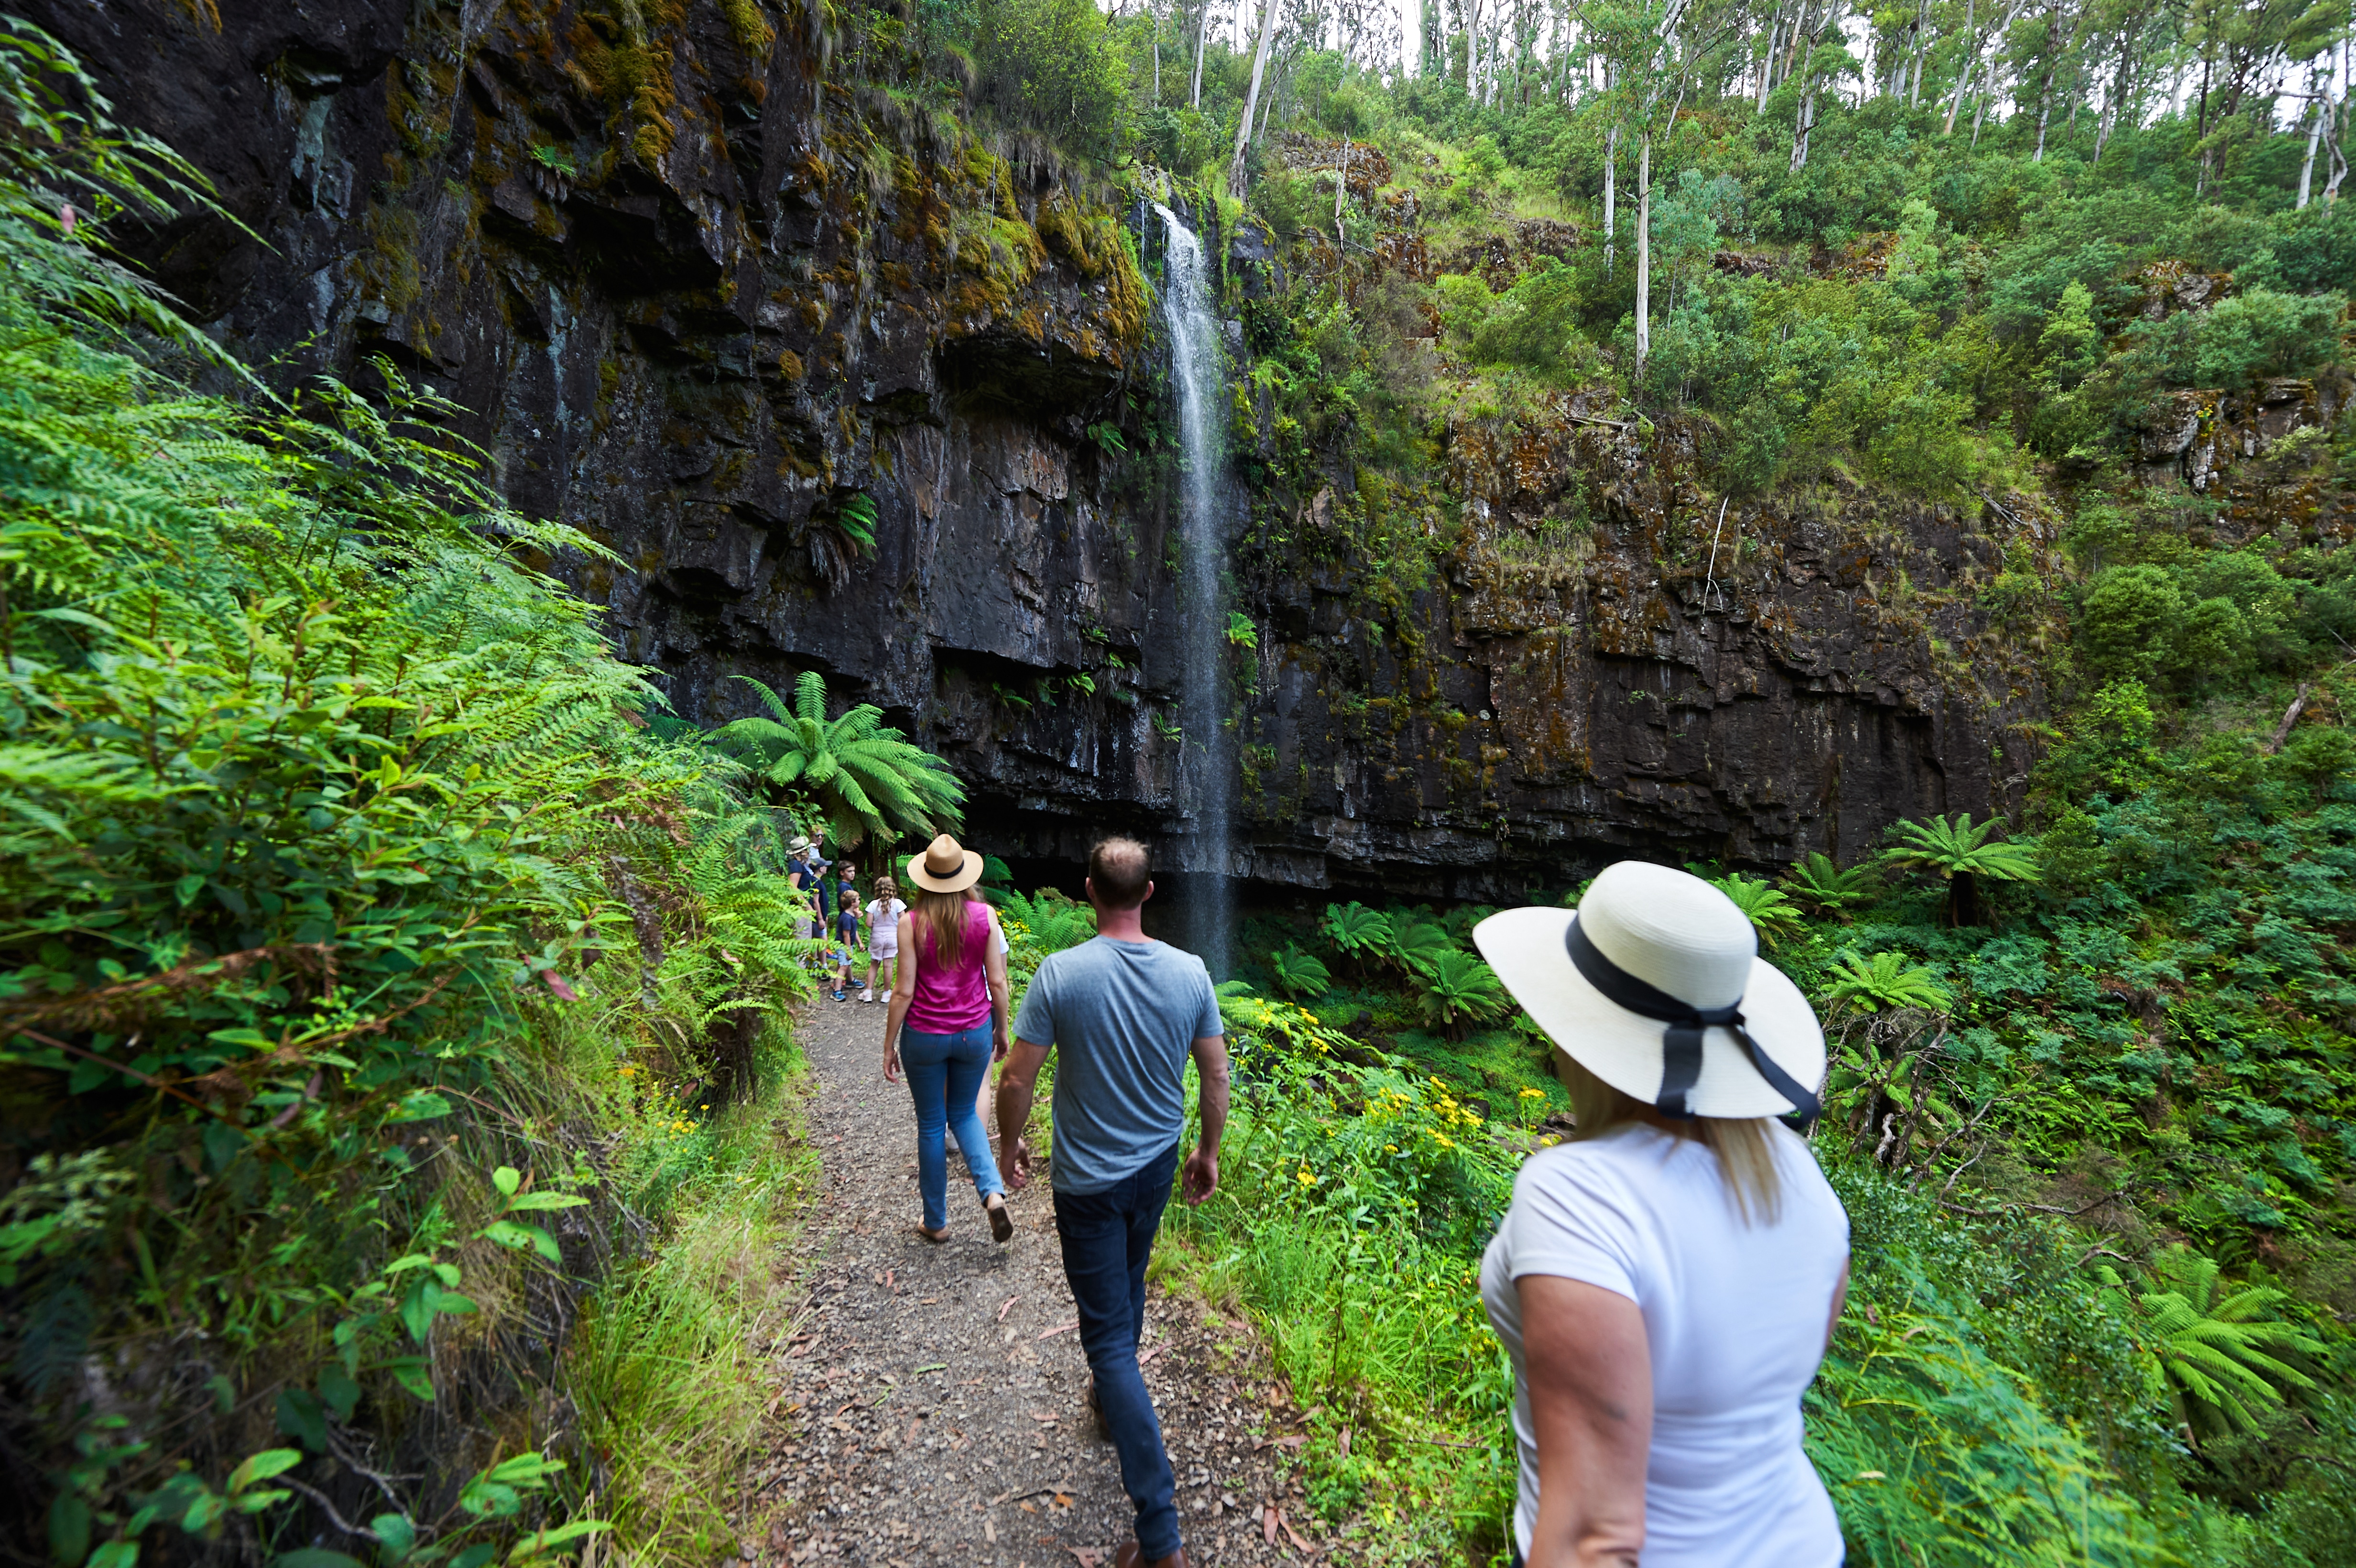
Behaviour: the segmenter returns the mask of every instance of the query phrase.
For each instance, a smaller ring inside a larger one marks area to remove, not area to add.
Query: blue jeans
[[[1091,1371],[1106,1429],[1115,1445],[1125,1488],[1137,1508],[1137,1538],[1147,1563],[1181,1550],[1174,1477],[1137,1358],[1146,1300],[1145,1275],[1153,1240],[1171,1191],[1180,1154],[1176,1147],[1103,1191],[1076,1195],[1055,1190],[1054,1200],[1064,1264],[1077,1309],[1081,1340]]]
[[[945,1132],[953,1133],[980,1199],[1005,1191],[985,1129],[974,1105],[991,1057],[991,1028],[985,1023],[954,1034],[929,1034],[903,1029],[898,1051],[913,1097],[917,1119],[919,1182],[926,1227],[937,1231],[947,1225],[947,1158]]]

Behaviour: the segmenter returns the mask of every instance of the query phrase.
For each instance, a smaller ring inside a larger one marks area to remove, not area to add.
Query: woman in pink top
[[[980,880],[983,859],[944,834],[907,864],[914,902],[901,922],[899,962],[886,1021],[884,1068],[886,1082],[897,1082],[905,1063],[917,1118],[920,1192],[924,1212],[917,1233],[936,1244],[948,1240],[946,1136],[954,1134],[998,1242],[1010,1240],[1013,1231],[998,1168],[975,1104],[991,1060],[1006,1054],[1010,997],[1005,960],[990,908],[969,892]]]

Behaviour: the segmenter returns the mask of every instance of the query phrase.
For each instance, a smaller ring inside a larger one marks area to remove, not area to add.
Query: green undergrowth
[[[203,198],[200,178],[164,149],[60,103],[95,101],[67,58],[22,28],[0,36],[0,1428],[17,1479],[0,1505],[10,1557],[94,1568],[203,1559],[322,1568],[530,1564],[605,1535],[633,1562],[708,1561],[761,1395],[748,1358],[778,1311],[767,1264],[800,1164],[776,1134],[791,1052],[779,1019],[807,986],[779,844],[733,772],[644,728],[653,693],[607,650],[592,611],[539,568],[556,553],[596,554],[586,538],[508,512],[444,426],[457,411],[376,365],[369,390],[321,380],[282,400],[199,395],[158,344],[193,339],[102,251],[110,219]],[[85,215],[68,233],[59,187]]]
[[[1763,876],[1700,864],[1752,915],[1766,952],[1815,997],[1828,1020],[1833,1075],[1814,1146],[1852,1214],[1857,1272],[1851,1307],[1807,1404],[1807,1442],[1859,1563],[2337,1563],[2351,1551],[2343,1451],[2350,1441],[2356,1072],[2346,1029],[2356,964],[2345,887],[2356,840],[2344,668],[2309,664],[2269,676],[2112,678],[2060,719],[2033,779],[2029,835],[1946,818],[1893,828],[1886,852]],[[1316,1408],[1302,1461],[1320,1506],[1370,1527],[1367,1550],[1414,1562],[1445,1541],[1497,1552],[1512,1492],[1502,1360],[1480,1314],[1472,1275],[1523,1153],[1563,1126],[1541,1040],[1495,995],[1459,976],[1481,909],[1331,907],[1314,923],[1268,914],[1247,922],[1226,1008],[1242,1071],[1221,1197],[1173,1222],[1205,1289],[1252,1313],[1304,1406]],[[2330,613],[2329,570],[2284,600],[2284,624]],[[1576,903],[1577,884],[1528,890],[1528,902]]]
[[[613,1488],[599,1508],[642,1562],[707,1563],[735,1545],[743,1526],[746,1480],[773,1385],[767,1357],[790,1323],[793,1277],[779,1265],[798,1231],[798,1202],[816,1184],[816,1153],[799,1139],[798,1118],[805,1084],[799,1052],[781,1040],[762,1054],[759,1092],[746,1101],[690,1120],[669,1096],[611,1077],[602,1124],[620,1134],[628,1153],[616,1180],[648,1194],[646,1220],[657,1232],[638,1258],[621,1266],[588,1304],[565,1356],[566,1377],[582,1415],[582,1436]],[[593,1056],[607,1055],[600,1037],[584,1042]]]

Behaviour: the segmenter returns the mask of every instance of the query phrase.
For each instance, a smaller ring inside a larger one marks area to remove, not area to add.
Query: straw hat
[[[907,865],[908,877],[916,886],[938,892],[959,892],[972,886],[980,879],[984,859],[980,853],[963,848],[954,838],[945,834],[936,837],[924,852],[911,859]]]
[[[814,848],[812,842],[807,836],[798,835],[790,839],[788,846],[789,852],[797,854],[806,853]]]
[[[1537,906],[1506,911],[1481,922],[1472,933],[1480,951],[1528,1015],[1563,1051],[1605,1083],[1670,1115],[1750,1118],[1794,1113],[1813,1117],[1826,1058],[1823,1031],[1806,998],[1786,976],[1756,955],[1756,933],[1750,922],[1724,892],[1687,872],[1625,860],[1607,868],[1590,885],[1576,912]]]

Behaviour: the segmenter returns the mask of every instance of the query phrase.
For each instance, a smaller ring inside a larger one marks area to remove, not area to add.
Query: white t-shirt
[[[1821,1361],[1833,1295],[1849,1251],[1847,1217],[1802,1139],[1779,1125],[1773,1132],[1783,1188],[1779,1221],[1744,1225],[1712,1151],[1641,1122],[1531,1156],[1516,1178],[1513,1202],[1483,1261],[1481,1291],[1494,1328],[1510,1353],[1515,1381],[1514,1421],[1520,1462],[1515,1541],[1526,1559],[1537,1512],[1539,1471],[1527,1394],[1517,1278],[1537,1275],[1582,1281],[1632,1299],[1644,1314],[1652,1363],[1654,1415],[1646,1488],[1644,1568],[1837,1568],[1844,1545],[1831,1500],[1803,1451],[1800,1399]]]
[[[896,897],[887,903],[881,900],[872,901],[865,906],[865,916],[873,940],[888,943],[895,941],[897,922],[908,907]]]

